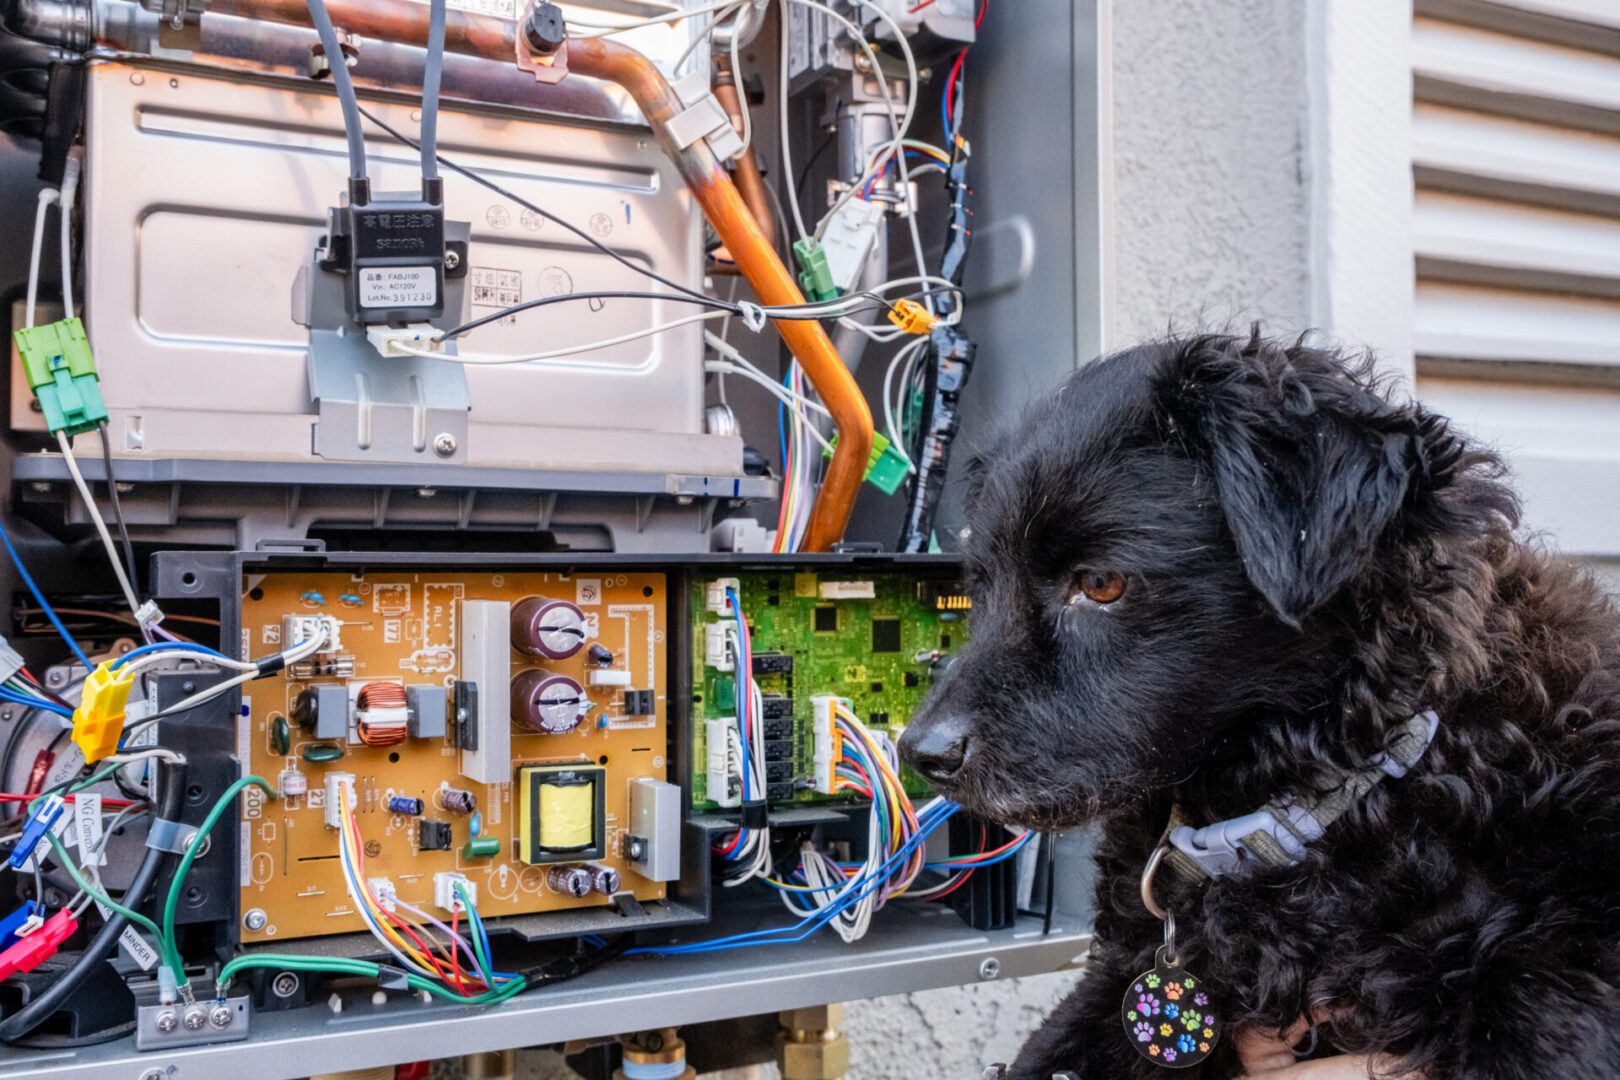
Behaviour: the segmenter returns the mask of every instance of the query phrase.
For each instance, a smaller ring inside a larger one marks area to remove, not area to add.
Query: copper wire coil
[[[357,724],[357,734],[364,745],[375,747],[383,747],[397,745],[405,741],[408,733],[406,727],[375,728],[362,721]]]
[[[356,703],[358,709],[405,707],[407,703],[406,691],[402,684],[384,681],[375,681],[364,685],[358,693]]]

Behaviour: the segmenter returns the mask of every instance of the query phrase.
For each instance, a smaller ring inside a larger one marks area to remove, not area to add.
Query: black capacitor
[[[587,657],[589,662],[597,667],[607,668],[613,665],[615,658],[611,650],[599,644],[593,643],[587,648]]]
[[[589,894],[593,887],[592,874],[582,867],[560,866],[551,868],[547,874],[547,886],[553,891],[578,898],[582,898]]]

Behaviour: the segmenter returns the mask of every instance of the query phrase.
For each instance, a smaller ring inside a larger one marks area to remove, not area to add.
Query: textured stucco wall
[[[1240,325],[1258,317],[1280,331],[1303,328],[1309,315],[1309,191],[1306,176],[1306,55],[1303,6],[1292,0],[1114,0],[1115,249],[1113,293],[1116,345],[1167,330]]]

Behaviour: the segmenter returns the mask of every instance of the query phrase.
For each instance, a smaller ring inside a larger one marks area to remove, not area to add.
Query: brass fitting
[[[778,1060],[782,1080],[841,1080],[849,1071],[850,1058],[848,1037],[839,1027],[843,1018],[843,1004],[834,1004],[779,1013],[779,1019],[785,1030],[777,1036]]]
[[[468,1080],[513,1080],[516,1069],[516,1050],[510,1050],[479,1053],[463,1056],[463,1071]]]
[[[624,1060],[627,1064],[644,1065],[668,1065],[685,1063],[685,1045],[673,1027],[632,1033],[620,1036]],[[688,1065],[680,1075],[680,1080],[696,1080],[696,1071]],[[614,1072],[612,1080],[625,1080],[625,1072],[621,1069]]]

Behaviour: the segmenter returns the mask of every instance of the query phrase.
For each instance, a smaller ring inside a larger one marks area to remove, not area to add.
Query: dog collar
[[[1401,779],[1420,759],[1434,739],[1439,717],[1431,710],[1414,715],[1393,736],[1386,751],[1375,756],[1365,768],[1345,773],[1339,781],[1327,789],[1276,798],[1253,813],[1194,829],[1176,807],[1166,834],[1163,865],[1194,885],[1238,871],[1251,860],[1270,867],[1296,866],[1306,855],[1306,845],[1322,837],[1327,827],[1350,809],[1366,792],[1386,778]]]

